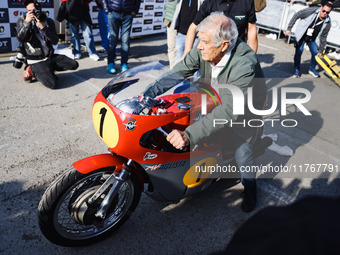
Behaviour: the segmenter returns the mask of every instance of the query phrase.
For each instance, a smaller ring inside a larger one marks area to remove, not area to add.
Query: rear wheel
[[[139,201],[141,194],[141,190],[139,182],[135,174],[131,173],[127,180],[123,183],[108,210],[104,220],[99,220],[95,215],[96,211],[108,192],[109,188],[92,205],[87,202],[113,172],[115,168],[103,168],[84,175],[73,169],[69,170],[52,183],[45,192],[39,204],[38,212],[39,226],[42,232],[47,239],[56,244],[64,246],[83,246],[97,241],[105,237],[125,222],[133,212]]]

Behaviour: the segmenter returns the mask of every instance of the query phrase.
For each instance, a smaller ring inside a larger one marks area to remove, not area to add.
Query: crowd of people
[[[211,85],[229,84],[239,87],[246,97],[249,88],[253,88],[253,102],[256,109],[261,109],[265,104],[267,90],[262,70],[256,54],[258,46],[254,0],[167,0],[165,4],[164,24],[167,28],[167,39],[170,68],[179,75],[186,78],[199,71],[202,79],[211,80]],[[41,10],[41,6],[34,0],[24,0],[27,10],[27,14],[20,17],[17,24],[17,36],[26,53],[28,65],[25,72],[31,72],[36,79],[49,88],[57,88],[57,78],[54,71],[73,70],[78,69],[78,60],[81,56],[81,47],[79,37],[79,27],[83,33],[85,43],[90,58],[96,61],[99,59],[94,44],[88,6],[89,0],[62,0],[62,4],[58,13],[58,21],[67,20],[71,33],[73,47],[74,59],[53,53],[53,44],[58,44],[58,38],[53,20],[49,18],[44,19],[37,17],[36,10]],[[99,26],[101,31],[102,41],[102,46],[108,55],[107,72],[111,74],[118,73],[115,63],[117,42],[121,30],[121,72],[128,70],[128,62],[130,43],[130,34],[132,21],[140,7],[140,0],[102,0],[97,2],[101,17]],[[324,53],[327,36],[330,30],[331,22],[329,15],[334,6],[333,2],[329,0],[321,0],[321,7],[312,7],[301,10],[294,15],[289,23],[286,35],[290,34],[291,30],[297,19],[301,20],[298,25],[295,34],[294,76],[298,78],[301,74],[300,67],[301,55],[306,43],[310,49],[312,57],[310,63],[309,73],[314,77],[319,77],[316,67],[315,56]],[[218,128],[213,127],[211,119],[227,119],[241,122],[248,119],[261,117],[247,113],[242,116],[233,115],[230,94],[221,95],[222,104],[217,106],[212,113],[184,130],[173,130],[166,139],[175,147],[180,148],[195,143],[216,132]],[[262,134],[262,128],[242,128],[236,127],[232,129],[236,162],[240,169],[244,166],[250,166],[254,165],[253,149]],[[241,181],[244,187],[244,194],[241,209],[246,212],[252,211],[256,204],[256,186],[255,173],[241,172]],[[153,86],[148,88],[143,94],[155,97],[174,84],[165,76]],[[224,125],[219,128],[229,128]]]
[[[198,24],[210,14],[217,11],[222,12],[236,23],[239,38],[246,42],[256,53],[258,47],[255,11],[262,10],[265,6],[265,0],[165,0],[164,24],[167,28],[167,40],[169,64],[171,70],[198,42],[197,29]],[[117,74],[116,62],[118,38],[121,37],[121,61],[120,72],[128,71],[128,63],[130,44],[130,36],[132,21],[139,10],[141,0],[95,0],[98,10],[98,20],[102,49],[99,53],[107,53],[107,72],[111,74]],[[315,56],[323,53],[325,49],[327,36],[331,26],[329,14],[333,8],[339,8],[340,1],[313,0],[305,2],[311,8],[306,8],[293,16],[284,35],[289,36],[296,21],[302,19],[295,32],[295,44],[296,50],[294,58],[294,72],[293,77],[301,77],[300,64],[301,56],[306,43],[312,54],[309,71],[312,76],[319,78],[319,74],[316,70],[316,64]],[[81,51],[80,32],[81,30],[90,59],[96,61],[100,59],[97,53],[93,36],[91,19],[89,9],[89,3],[94,0],[61,0],[61,5],[56,19],[60,22],[66,19],[70,31],[73,48],[72,52],[75,60],[79,60],[82,56]],[[28,10],[27,14],[18,19],[18,36],[19,42],[25,45],[22,35],[23,28],[28,28],[27,24],[46,24],[35,19]],[[24,72],[24,80],[29,81],[40,76],[36,66],[32,66],[32,60],[29,60]],[[29,3],[33,4],[33,9],[42,9],[38,1],[24,0],[26,8]],[[53,24],[49,26],[50,18],[46,23],[48,30],[54,34],[54,39],[58,38]],[[50,45],[49,54],[53,55],[53,42],[49,37],[42,37]],[[54,71],[74,69],[75,65],[64,67],[54,67]],[[339,52],[332,52],[334,58],[338,58]],[[27,23],[20,22],[25,19]],[[291,5],[296,1],[292,0]],[[27,17],[31,17],[29,22]],[[46,86],[46,81],[42,82]],[[313,29],[313,35],[310,34]],[[55,88],[56,86],[48,85]]]

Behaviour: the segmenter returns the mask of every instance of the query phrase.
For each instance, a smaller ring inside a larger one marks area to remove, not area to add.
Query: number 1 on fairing
[[[103,127],[105,116],[107,112],[107,109],[103,107],[104,108],[101,108],[100,112],[101,118],[100,123],[100,127],[99,132],[101,137],[103,138]]]

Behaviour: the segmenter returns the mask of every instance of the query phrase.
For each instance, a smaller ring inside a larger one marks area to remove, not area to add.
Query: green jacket
[[[218,84],[228,84],[236,86],[241,89],[245,97],[245,106],[244,115],[233,115],[233,97],[229,89],[222,89],[219,93],[222,103],[215,107],[213,111],[200,120],[191,125],[185,130],[189,137],[191,143],[195,144],[202,139],[208,137],[226,126],[230,126],[231,121],[239,123],[245,121],[245,125],[241,124],[232,125],[231,130],[246,141],[250,142],[255,140],[261,132],[262,128],[256,128],[248,126],[248,120],[255,119],[262,119],[261,116],[255,115],[249,111],[247,104],[248,87],[253,87],[253,106],[260,111],[263,107],[266,99],[267,89],[263,73],[255,52],[244,42],[239,38],[237,43],[231,54],[229,61],[218,76]],[[201,70],[201,78],[207,81],[211,81],[211,68],[210,64],[202,59],[200,50],[195,48],[188,52],[183,60],[174,66],[173,71],[182,77],[186,78],[192,75],[199,69]],[[178,79],[164,75],[152,85],[148,87],[144,94],[154,97],[163,93],[177,83]],[[223,119],[228,121],[228,125],[219,125],[213,126],[213,119]],[[250,122],[254,126],[260,126],[259,122]]]
[[[166,0],[165,7],[164,15],[164,19],[163,24],[168,27],[170,27],[172,20],[173,22],[173,17],[176,9],[177,1],[178,0]]]

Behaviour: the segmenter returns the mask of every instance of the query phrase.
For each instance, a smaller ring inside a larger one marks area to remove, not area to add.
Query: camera
[[[16,49],[18,53],[17,54],[15,59],[13,63],[13,66],[18,69],[20,69],[22,66],[24,62],[25,64],[26,60],[25,53],[21,47],[20,46]]]
[[[45,12],[44,12],[39,9],[37,9],[33,10],[34,17],[35,15],[36,17],[36,18],[42,22],[45,22],[47,17]]]

